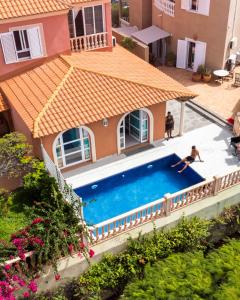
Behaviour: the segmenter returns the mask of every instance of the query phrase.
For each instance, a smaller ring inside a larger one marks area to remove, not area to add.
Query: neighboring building
[[[201,64],[205,64],[212,69],[217,69],[224,68],[230,55],[235,53],[240,50],[240,0],[226,0],[222,1],[216,0],[152,0],[152,25],[156,26],[164,32],[159,31],[158,36],[153,34],[155,39],[159,39],[149,44],[153,54],[159,58],[163,63],[167,52],[172,51],[177,55],[177,67],[196,71],[197,67]],[[130,2],[130,25],[132,26],[137,25],[142,22],[142,15],[133,13],[134,17],[131,17],[131,11],[139,11],[139,6],[142,7],[143,0],[135,1]],[[151,29],[146,32],[139,32],[140,40],[144,43],[146,35],[151,36]],[[148,10],[144,11],[149,14],[148,19],[150,15]],[[138,39],[138,34],[133,36]],[[131,7],[132,3],[135,7]],[[235,56],[231,56],[234,60]]]
[[[183,102],[195,95],[184,87],[155,68],[119,46],[112,48],[111,21],[111,5],[110,0],[95,1],[75,0],[65,5],[63,1],[53,0],[30,0],[32,9],[20,11],[16,10],[21,16],[11,19],[17,13],[12,11],[10,17],[3,11],[0,20],[2,51],[0,91],[2,95],[0,99],[0,113],[5,120],[8,120],[9,128],[24,133],[31,144],[36,155],[42,158],[41,145],[59,168],[66,170],[72,169],[112,154],[119,154],[126,149],[133,146],[149,143],[164,138],[165,126],[166,101],[176,99]],[[46,10],[54,8],[55,12],[49,12],[52,16],[46,16]],[[33,15],[37,6],[39,15]],[[31,15],[22,17],[26,11]],[[39,11],[39,2],[43,11]],[[7,119],[6,112],[11,118]]]

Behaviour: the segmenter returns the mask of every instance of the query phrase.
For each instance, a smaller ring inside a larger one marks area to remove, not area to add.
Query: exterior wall
[[[151,5],[152,0],[129,0],[129,21],[131,26],[137,26],[139,30],[142,29],[146,28],[152,25],[152,3]]]
[[[230,0],[229,18],[228,19],[227,33],[225,47],[225,56],[224,58],[226,61],[231,54],[235,54],[238,51],[240,51],[240,4],[239,0]],[[229,48],[229,43],[233,37],[237,37],[237,44],[236,48],[232,49]]]
[[[137,44],[135,48],[132,50],[132,54],[133,53],[139,57],[147,62],[149,62],[149,47],[146,45],[136,40],[135,40]],[[113,36],[116,38],[117,43],[119,43],[120,44],[124,37],[127,37],[127,35],[122,34],[118,32],[113,28],[112,31]]]
[[[117,145],[117,127],[118,123],[122,116],[123,115],[119,115],[109,119],[109,123],[108,127],[104,127],[101,121],[96,122],[86,125],[89,128],[93,131],[95,137],[96,153],[97,160],[117,153],[118,152]],[[151,111],[153,115],[154,119],[154,141],[164,138],[165,128],[165,119],[166,103],[164,102],[148,107]],[[54,134],[49,136],[42,138],[42,143],[45,149],[48,153],[52,160],[54,160],[53,151],[52,147],[55,140],[58,134]],[[78,167],[84,164],[81,163],[71,167],[73,170],[75,166]]]
[[[106,26],[106,30],[108,33],[108,47],[112,47],[112,27],[111,10],[111,3],[106,3],[105,6],[105,18]]]
[[[229,6],[231,0],[226,0],[222,1],[216,0],[211,0],[210,11],[210,15],[206,16],[191,12],[181,9],[181,1],[176,1],[175,8],[175,16],[173,17],[169,16],[157,9],[153,2],[153,11],[152,24],[158,26],[164,30],[172,34],[170,48],[175,54],[177,51],[177,43],[178,39],[183,39],[188,38],[208,43],[207,44],[206,55],[206,65],[209,67],[214,69],[223,67],[225,63],[224,59],[225,57],[224,52],[227,30]]]
[[[15,22],[3,24],[0,24],[0,33],[8,32],[10,28],[14,27],[30,25],[38,24],[42,24],[44,34],[43,37],[44,44],[46,51],[46,57],[51,57],[56,55],[60,53],[70,52],[70,48],[68,22],[67,15],[66,14],[62,15],[59,15],[40,18],[29,20]],[[0,48],[0,80],[8,74],[12,76],[16,73],[28,68],[37,63],[42,62],[47,58],[36,59],[10,64],[5,64],[4,58],[1,45]]]

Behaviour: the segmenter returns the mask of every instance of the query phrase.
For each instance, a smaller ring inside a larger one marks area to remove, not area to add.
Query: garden
[[[37,292],[38,288],[37,282],[42,270],[45,265],[52,265],[55,271],[55,280],[61,280],[57,270],[57,263],[58,259],[72,254],[78,252],[80,256],[85,256],[87,260],[94,255],[93,250],[89,248],[86,242],[88,232],[80,217],[81,203],[77,201],[70,203],[65,200],[59,190],[55,179],[49,176],[42,162],[31,156],[31,147],[28,145],[24,136],[17,133],[11,133],[0,139],[0,176],[17,177],[22,178],[22,186],[13,192],[2,190],[0,196],[1,213],[0,232],[1,236],[0,245],[0,300],[13,300],[17,298],[28,298]],[[16,257],[21,259],[8,264],[2,262],[11,261]]]
[[[14,192],[2,191],[1,196],[1,217],[0,230],[1,234],[0,249],[0,262],[19,257],[19,261],[0,265],[0,300],[29,299],[44,300],[131,299],[184,299],[222,299],[229,300],[240,299],[240,280],[238,275],[240,270],[240,204],[227,209],[217,218],[212,220],[204,220],[196,217],[189,219],[183,217],[175,227],[158,232],[153,225],[153,231],[151,235],[141,235],[135,240],[130,238],[124,252],[114,255],[109,253],[104,256],[100,262],[92,264],[90,259],[95,253],[85,241],[89,240],[87,229],[80,218],[81,205],[79,201],[70,203],[65,201],[57,186],[55,179],[49,176],[42,163],[30,155],[31,149],[22,135],[14,133],[0,139],[0,176],[22,176],[22,186]],[[66,283],[55,290],[38,294],[38,280],[46,265],[52,265],[55,271],[55,280],[61,283],[61,277],[56,266],[59,258],[71,255],[77,252],[80,258],[85,256],[90,265],[87,271],[79,277]]]

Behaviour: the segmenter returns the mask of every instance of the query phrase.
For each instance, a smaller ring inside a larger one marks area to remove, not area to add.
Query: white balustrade
[[[175,2],[173,2],[169,0],[155,0],[155,5],[158,9],[162,11],[166,14],[170,16],[174,16],[175,14]]]
[[[88,51],[96,49],[103,48],[107,46],[107,32],[102,32],[104,33],[100,33],[72,38],[70,40],[71,49],[73,52]]]
[[[157,220],[155,219],[166,217],[175,211],[190,205],[196,202],[215,195],[224,190],[240,183],[240,169],[238,168],[237,170],[221,177],[215,177],[180,191],[173,194],[168,194],[163,198],[126,213],[111,219],[98,224],[90,228],[93,244],[106,240],[120,233],[128,231],[147,222]]]

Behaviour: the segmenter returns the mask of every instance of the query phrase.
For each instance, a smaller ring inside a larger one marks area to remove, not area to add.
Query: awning
[[[153,25],[147,28],[137,32],[133,33],[132,34],[131,36],[136,39],[145,44],[148,45],[151,43],[152,43],[161,39],[163,39],[171,35],[171,34],[163,30],[158,27]]]

